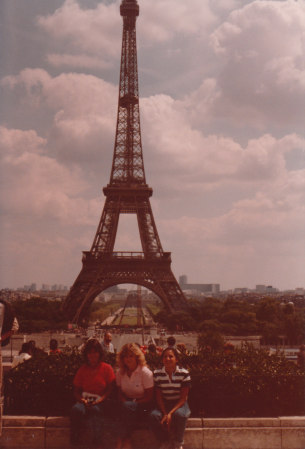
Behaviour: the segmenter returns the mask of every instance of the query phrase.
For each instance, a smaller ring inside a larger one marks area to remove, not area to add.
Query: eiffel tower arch
[[[139,8],[137,0],[122,0],[120,7],[120,13],[123,19],[123,28],[117,120],[112,167],[109,184],[102,190],[106,198],[102,214],[92,246],[90,250],[83,252],[82,269],[70,290],[63,304],[63,311],[69,320],[79,324],[87,315],[91,304],[97,295],[110,286],[127,283],[140,285],[149,289],[159,297],[169,311],[185,309],[187,305],[184,295],[171,269],[171,253],[163,251],[151,208],[150,201],[153,191],[146,183],[141,138],[138,81],[136,38],[136,19],[139,14]],[[122,252],[114,251],[114,247],[120,214],[133,214],[137,216],[142,252]]]

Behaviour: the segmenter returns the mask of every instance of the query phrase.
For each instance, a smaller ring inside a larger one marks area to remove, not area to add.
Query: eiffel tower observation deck
[[[109,184],[102,190],[106,198],[100,221],[90,251],[83,252],[82,268],[69,293],[63,305],[63,310],[68,319],[79,324],[87,316],[91,304],[97,295],[108,287],[119,284],[135,284],[143,286],[155,293],[163,302],[168,311],[186,309],[187,303],[182,291],[171,269],[171,253],[163,251],[150,204],[150,198],[153,192],[146,182],[141,137],[136,39],[136,20],[139,15],[139,6],[136,0],[123,0],[120,6],[120,13],[123,19],[123,28],[117,121],[112,167]],[[115,242],[120,214],[133,214],[137,215],[137,220],[142,248],[142,252],[114,251]]]

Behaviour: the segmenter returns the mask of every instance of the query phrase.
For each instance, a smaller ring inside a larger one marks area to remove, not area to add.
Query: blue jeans
[[[176,444],[183,444],[183,438],[187,420],[191,413],[187,402],[185,402],[183,406],[176,410],[172,415],[170,430]],[[156,409],[151,412],[150,417],[150,423],[151,429],[154,434],[160,443],[165,441],[169,438],[169,434],[166,425],[161,425],[163,414],[160,410]],[[175,405],[178,401],[164,401],[166,412],[169,412]]]
[[[120,403],[119,414],[119,425],[116,430],[121,438],[125,438],[130,437],[132,432],[137,426],[138,422],[144,418],[146,414],[146,410],[151,410],[150,404],[141,403],[133,402],[132,400],[128,400]]]
[[[92,436],[92,444],[100,444],[102,435],[103,420],[104,410],[104,403],[87,407],[82,402],[78,402],[72,407],[70,415],[71,427],[70,426],[71,431],[70,435],[72,444],[76,445],[80,443],[81,433],[86,420]]]

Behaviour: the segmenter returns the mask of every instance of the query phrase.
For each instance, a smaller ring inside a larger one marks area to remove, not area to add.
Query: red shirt
[[[102,362],[101,361],[97,367],[92,367],[89,365],[85,364],[80,367],[75,376],[73,383],[75,387],[80,388],[83,392],[87,392],[95,394],[102,396],[107,388],[115,379],[115,375],[113,369],[109,364]]]

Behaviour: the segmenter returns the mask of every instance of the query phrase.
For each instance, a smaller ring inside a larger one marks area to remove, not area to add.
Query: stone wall
[[[207,419],[193,418],[189,419],[185,435],[185,449],[305,449],[305,417],[280,417],[278,418],[227,418]],[[0,449],[69,449],[69,419],[65,417],[43,417],[21,416],[3,416],[3,432],[0,438]],[[135,432],[133,436],[134,449],[153,449],[155,445],[154,437],[147,430],[143,429]],[[107,435],[108,446],[104,449],[113,449],[115,435]]]

